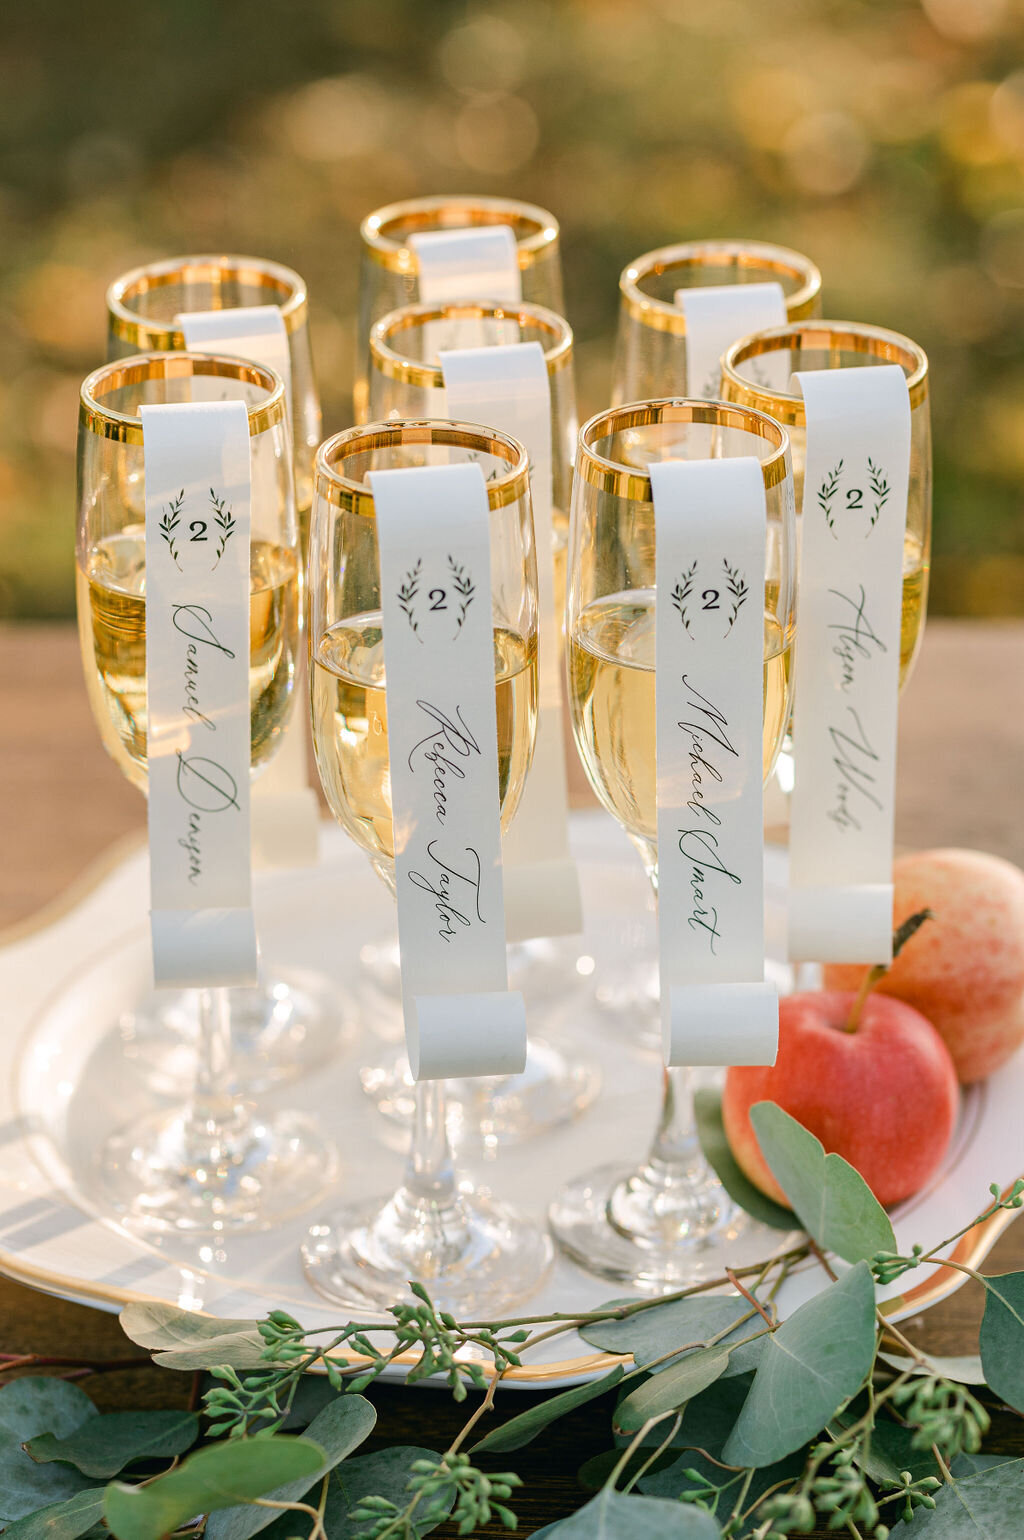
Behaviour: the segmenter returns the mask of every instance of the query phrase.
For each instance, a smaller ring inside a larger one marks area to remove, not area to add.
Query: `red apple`
[[[1009,1058],[1024,1039],[1024,873],[1009,862],[977,851],[941,849],[904,856],[894,863],[894,923],[927,906],[935,915],[913,938],[875,989],[915,1005],[934,1025],[951,1051],[960,1081],[966,1084],[989,1075]],[[866,969],[858,965],[831,965],[825,969],[826,988],[857,989]]]
[[[837,1152],[858,1170],[882,1204],[895,1204],[919,1190],[936,1170],[948,1146],[957,1113],[958,1091],[954,1062],[938,1033],[918,1011],[892,998],[871,994],[865,1000],[855,1032],[844,1031],[855,996],[850,992],[816,991],[791,996],[780,1001],[779,1053],[773,1067],[730,1067],[727,1072],[722,1108],[725,1131],[733,1154],[744,1173],[761,1191],[785,1205],[787,1201],[764,1160],[748,1115],[752,1104],[771,1099],[818,1137],[827,1152]]]

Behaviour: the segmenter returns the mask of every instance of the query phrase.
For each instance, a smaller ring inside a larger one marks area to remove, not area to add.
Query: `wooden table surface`
[[[3,859],[0,863],[0,925],[13,933],[61,895],[117,837],[144,830],[144,804],[101,750],[82,684],[76,632],[67,623],[0,627],[0,805],[3,809]],[[957,845],[981,848],[1024,865],[1021,770],[1024,765],[1024,622],[945,621],[930,621],[919,664],[901,705],[897,839],[903,846]],[[0,1352],[120,1359],[137,1356],[111,1315],[51,1298],[0,1278]],[[609,1446],[607,1412],[584,1407],[559,1423],[537,1444],[503,1462],[518,1470],[528,1484],[517,1505],[523,1535],[574,1509],[582,1499],[574,1476],[581,1462]],[[367,1448],[394,1442],[421,1442],[437,1448],[464,1420],[441,1391],[375,1388],[381,1428]],[[943,1354],[975,1352],[982,1291],[969,1283],[952,1297],[904,1327],[924,1349]],[[113,1371],[87,1381],[88,1390],[104,1408],[185,1404],[191,1391],[189,1377],[152,1369]],[[993,1272],[1024,1268],[1024,1225],[1014,1225],[1000,1239],[986,1267]],[[1024,1454],[1024,1424],[997,1411],[987,1448]]]

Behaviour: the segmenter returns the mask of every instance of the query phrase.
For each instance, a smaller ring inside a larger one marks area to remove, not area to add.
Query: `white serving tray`
[[[130,1301],[159,1301],[230,1317],[259,1317],[275,1307],[287,1308],[312,1329],[345,1318],[310,1289],[299,1264],[298,1242],[320,1207],[272,1232],[207,1240],[131,1231],[97,1212],[84,1174],[98,1142],[131,1112],[160,1104],[144,1060],[117,1026],[149,988],[147,858],[141,846],[123,853],[62,913],[49,912],[37,930],[23,927],[0,952],[0,993],[5,1013],[0,1058],[0,1271],[41,1289],[114,1311]],[[659,1094],[658,1063],[593,999],[609,957],[627,948],[654,959],[654,927],[648,888],[635,851],[603,812],[572,816],[573,851],[581,864],[587,928],[583,937],[565,943],[565,992],[555,1004],[527,1001],[532,1029],[571,1053],[574,1043],[604,1068],[604,1088],[596,1103],[574,1123],[486,1159],[466,1160],[476,1179],[541,1219],[547,1199],[561,1182],[614,1156],[640,1157],[652,1132]],[[262,950],[268,963],[321,971],[349,996],[359,989],[359,949],[394,930],[392,901],[362,855],[336,827],[324,825],[316,868],[256,875],[255,899]],[[981,1211],[991,1181],[1007,1187],[1024,1168],[1024,1052],[988,1083],[967,1092],[954,1144],[937,1179],[892,1215],[899,1248],[933,1245]],[[359,1064],[387,1053],[388,1044],[365,1027],[333,1063],[275,1093],[268,1102],[316,1113],[338,1143],[342,1164],[339,1192],[348,1198],[391,1190],[403,1164],[390,1131],[359,1090]],[[541,1387],[572,1383],[601,1372],[614,1360],[570,1336],[553,1340],[511,1382]],[[587,1310],[624,1291],[561,1260],[528,1306],[538,1312]],[[895,1320],[919,1311],[960,1286],[962,1272],[929,1266],[882,1293]],[[769,952],[780,956],[785,858],[776,850],[768,859]],[[807,1264],[786,1280],[777,1301],[785,1314],[827,1281],[817,1264]],[[1001,1213],[958,1243],[957,1259],[977,1263],[1011,1216]],[[785,1239],[777,1232],[765,1231],[765,1256]]]

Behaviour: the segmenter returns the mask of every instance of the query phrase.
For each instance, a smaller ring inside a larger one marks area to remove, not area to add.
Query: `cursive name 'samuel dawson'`
[[[835,589],[829,590],[847,609],[840,620],[829,624],[828,629],[837,633],[836,643],[832,650],[840,663],[840,688],[846,693],[856,685],[856,664],[859,658],[866,659],[888,650],[875,632],[866,612],[867,595],[864,586],[860,585],[858,597],[845,594]]]
[[[447,816],[449,794],[448,779],[450,775],[462,780],[466,777],[466,767],[458,760],[469,761],[474,755],[480,755],[480,747],[464,719],[461,707],[455,707],[455,722],[444,711],[425,700],[419,699],[416,704],[433,724],[431,730],[413,746],[408,755],[408,768],[415,773],[414,758],[419,753],[432,768],[435,819],[443,828]]]
[[[688,736],[691,794],[685,806],[693,815],[718,828],[722,826],[722,817],[706,804],[704,785],[706,776],[720,785],[725,777],[712,758],[715,747],[738,760],[738,752],[728,735],[728,720],[724,713],[692,685],[685,673],[682,682],[687,692],[688,719],[676,724]],[[678,830],[678,849],[691,868],[692,909],[687,922],[691,930],[706,932],[710,951],[716,953],[716,941],[720,939],[718,909],[705,895],[709,879],[720,876],[739,886],[743,880],[725,864],[719,852],[719,836],[706,827]]]
[[[236,783],[225,768],[208,759],[184,756],[179,749],[176,784],[179,795],[189,808],[184,835],[176,842],[184,850],[188,864],[188,880],[194,887],[202,878],[202,812],[217,812],[229,806],[238,807]],[[172,625],[186,640],[182,715],[211,732],[217,732],[217,724],[202,710],[199,693],[201,648],[210,648],[232,660],[236,654],[221,642],[215,634],[211,612],[204,606],[196,604],[172,604]],[[197,807],[191,783],[195,777],[214,794],[208,805]]]

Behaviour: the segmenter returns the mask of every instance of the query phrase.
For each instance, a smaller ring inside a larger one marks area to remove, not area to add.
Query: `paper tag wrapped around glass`
[[[794,754],[796,775],[791,808],[790,956],[821,961],[884,963],[892,960],[892,869],[903,562],[909,476],[911,417],[906,375],[898,364],[865,368],[798,372],[794,377],[804,395],[807,438],[795,675]]]
[[[145,464],[146,538],[146,657],[149,850],[151,867],[151,918],[155,983],[169,986],[256,985],[257,945],[251,900],[249,635],[251,478],[248,414],[243,401],[142,405]]]
[[[733,342],[754,332],[785,323],[787,316],[785,295],[779,282],[749,283],[678,288],[674,296],[675,305],[684,312],[686,323],[686,357],[687,389],[689,396],[716,399],[721,397],[720,359]]]
[[[417,232],[410,235],[409,244],[416,256],[418,267],[418,295],[421,302],[440,303],[472,299],[487,299],[517,304],[522,298],[522,286],[515,233],[509,225],[493,225],[461,229]]]
[[[655,612],[659,951],[665,1060],[672,1065],[773,1064],[778,1037],[778,1001],[774,988],[764,982],[763,768],[764,611],[766,507],[762,468],[755,458],[655,462],[649,466],[654,506],[657,604]]]
[[[319,804],[309,783],[305,733],[296,721],[285,737],[276,755],[253,784],[252,809],[253,858],[259,863],[275,866],[314,865],[318,857]],[[284,381],[288,423],[292,423],[291,366],[287,331],[279,305],[184,312],[175,317],[189,350],[234,355],[274,370]]]
[[[522,1072],[526,1055],[526,1020],[522,996],[508,991],[502,878],[496,690],[514,690],[516,680],[496,681],[495,634],[491,601],[490,521],[486,488],[480,466],[466,463],[371,472],[378,539],[390,783],[403,996],[409,1061],[416,1080]]]
[[[441,356],[448,415],[455,420],[482,421],[524,444],[529,455],[538,576],[539,645],[539,689],[536,745],[531,770],[515,820],[504,840],[504,882],[506,923],[509,940],[575,934],[582,929],[582,907],[578,872],[569,850],[567,786],[562,705],[560,632],[563,618],[555,613],[551,409],[550,383],[543,349],[538,341],[512,345],[444,351]]]

